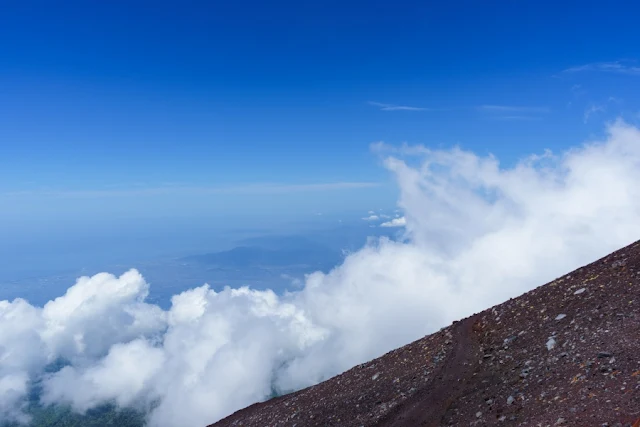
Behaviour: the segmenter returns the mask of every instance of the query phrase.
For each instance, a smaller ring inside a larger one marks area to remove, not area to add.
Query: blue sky
[[[159,228],[214,221],[222,227],[276,222],[281,217],[300,220],[320,212],[338,214],[394,205],[395,189],[368,145],[376,141],[446,147],[456,144],[481,154],[494,153],[506,164],[546,148],[561,150],[602,131],[604,121],[621,115],[631,121],[638,119],[640,85],[638,7],[629,2],[563,2],[549,7],[545,2],[478,1],[441,2],[161,2],[30,1],[3,5],[0,27],[0,233],[17,238],[25,230],[52,235],[106,233],[125,224]]]

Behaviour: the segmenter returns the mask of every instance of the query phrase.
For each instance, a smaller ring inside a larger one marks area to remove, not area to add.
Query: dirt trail
[[[398,427],[413,426],[436,427],[440,426],[450,407],[465,391],[469,386],[468,382],[472,379],[477,362],[476,354],[478,347],[473,328],[478,317],[477,315],[453,324],[452,337],[453,346],[447,355],[441,368],[434,373],[434,377],[425,387],[414,394],[409,400],[392,411],[375,426],[377,427]]]

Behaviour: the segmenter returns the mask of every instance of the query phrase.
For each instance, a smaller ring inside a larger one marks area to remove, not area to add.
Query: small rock
[[[511,336],[505,339],[504,339],[503,343],[504,345],[508,345],[515,341],[517,338],[517,336],[513,335],[515,336]]]
[[[480,411],[476,413],[476,417],[479,418],[483,417],[482,416],[482,411],[481,413]]]
[[[509,396],[507,399],[507,403],[508,405],[512,405],[514,403],[515,399],[513,396]]]
[[[558,321],[564,319],[566,316],[566,314],[558,314],[560,315],[556,316],[555,320]]]
[[[372,376],[372,380],[374,380],[374,381],[379,377],[380,373],[377,373]]]
[[[574,295],[578,295],[586,291],[586,288],[582,288],[577,290],[574,292]]]
[[[618,260],[612,263],[612,268],[615,268],[625,266],[627,262],[626,259],[622,259],[624,260]]]
[[[612,353],[608,352],[599,352],[597,356],[599,358],[608,358],[613,356]]]
[[[547,342],[546,345],[546,346],[549,351],[553,349],[556,345],[556,342],[554,338],[552,337],[550,337]]]
[[[561,425],[566,423],[566,420],[565,419],[561,417],[562,418],[558,418],[558,419],[555,423],[555,425]]]

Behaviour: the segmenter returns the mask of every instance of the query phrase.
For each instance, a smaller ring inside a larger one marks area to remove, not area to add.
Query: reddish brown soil
[[[437,375],[433,377],[425,387],[417,392],[402,405],[397,406],[386,415],[377,425],[383,427],[420,426],[435,427],[440,425],[440,421],[444,417],[451,405],[455,401],[464,393],[473,377],[474,371],[472,362],[477,351],[478,344],[472,330],[477,317],[466,318],[461,322],[456,322],[452,327],[452,333],[454,345],[451,349]]]
[[[248,407],[216,423],[215,427],[238,426],[375,426],[379,427],[420,426],[575,426],[640,427],[640,243],[636,243],[528,293],[473,316],[310,388]]]

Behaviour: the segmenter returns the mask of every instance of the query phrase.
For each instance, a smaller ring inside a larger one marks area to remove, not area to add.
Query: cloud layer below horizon
[[[31,381],[42,381],[42,403],[66,403],[80,412],[104,402],[149,409],[150,427],[204,426],[271,394],[306,387],[436,330],[456,320],[520,294],[640,238],[640,129],[620,121],[609,125],[605,137],[559,154],[533,155],[511,168],[501,168],[497,159],[457,149],[433,150],[418,146],[391,150],[384,163],[397,179],[406,237],[402,242],[385,239],[370,242],[330,272],[309,274],[301,290],[283,295],[244,288],[215,292],[206,285],[175,295],[168,311],[144,302],[150,287],[135,269],[117,277],[105,273],[79,279],[64,295],[38,308],[21,299],[0,302],[0,418],[27,421],[23,412]],[[47,365],[62,360],[67,365],[56,372],[44,372]]]

